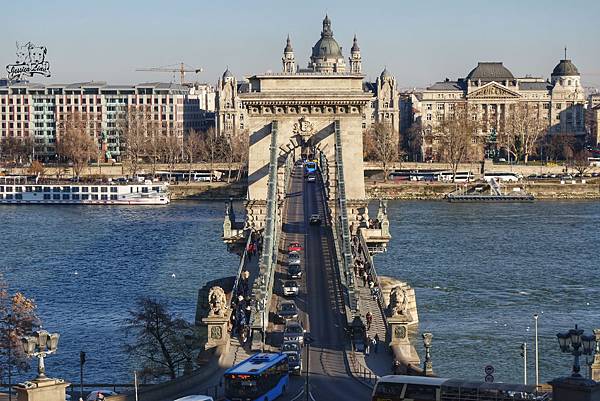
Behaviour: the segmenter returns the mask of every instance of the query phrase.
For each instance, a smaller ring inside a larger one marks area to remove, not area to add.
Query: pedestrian
[[[370,291],[371,289],[371,294],[373,294],[374,284],[375,283],[371,280],[370,279],[368,284]]]
[[[250,324],[251,310],[251,306],[248,304],[245,309],[246,325],[248,325]]]
[[[373,340],[374,350],[375,353],[378,353],[378,348],[379,338],[378,333],[376,333]]]
[[[366,315],[367,329],[367,331],[370,330],[373,316],[372,315],[370,311],[368,311]]]
[[[365,343],[365,354],[367,357],[370,353],[371,339],[369,335],[367,335]]]
[[[367,283],[367,278],[368,276],[366,271],[363,271],[363,277],[362,275],[363,282],[363,286],[366,287]]]
[[[392,373],[395,375],[399,375],[400,373],[400,369],[401,365],[399,361],[395,359],[394,360],[392,366]]]

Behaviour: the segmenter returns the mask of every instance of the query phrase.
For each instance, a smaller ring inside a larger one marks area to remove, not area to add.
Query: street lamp
[[[310,346],[314,341],[314,340],[310,335],[306,334],[304,338],[304,343],[306,346],[307,357],[306,360],[306,371],[305,382],[305,391],[306,401],[309,401],[310,398],[309,393],[309,381],[310,359]]]
[[[570,353],[574,356],[574,360],[572,373],[571,377],[582,377],[580,374],[580,366],[579,357],[582,355],[592,355],[594,349],[596,345],[596,340],[594,335],[583,335],[584,330],[580,329],[575,324],[575,329],[571,329],[565,333],[558,333],[557,336],[561,351],[565,353]]]
[[[48,380],[47,376],[45,374],[44,358],[49,355],[56,352],[60,335],[57,333],[49,333],[44,330],[40,330],[33,333],[34,335],[22,337],[23,350],[27,357],[38,357],[38,375],[35,380],[41,381]]]
[[[535,323],[535,380],[536,386],[539,386],[539,363],[538,342],[538,315],[537,313],[533,315]]]
[[[527,382],[527,343],[525,342],[523,342],[520,347],[521,351],[521,353],[520,353],[523,358],[524,380],[524,383],[526,386]]]
[[[432,375],[432,368],[431,355],[430,351],[432,340],[433,335],[429,332],[422,333],[423,342],[425,350],[425,358],[423,372],[424,376]]]

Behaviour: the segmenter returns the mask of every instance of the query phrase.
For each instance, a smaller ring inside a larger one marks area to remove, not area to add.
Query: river
[[[533,382],[533,313],[539,313],[540,363],[541,382],[569,372],[573,357],[560,354],[555,334],[579,324],[590,335],[592,328],[600,326],[598,258],[600,202],[537,202],[530,204],[451,204],[443,202],[389,202],[392,238],[388,252],[375,258],[379,273],[407,280],[416,290],[421,330],[433,332],[432,360],[436,374],[482,380],[484,365],[494,365],[496,381],[522,382],[522,363],[518,346],[525,340],[529,346],[529,380]],[[237,257],[228,253],[221,240],[224,205],[220,202],[180,202],[163,207],[27,206],[0,206],[0,270],[13,291],[21,291],[36,300],[46,330],[62,333],[58,353],[47,358],[47,370],[50,375],[78,381],[80,349],[87,352],[86,377],[98,382],[131,382],[135,366],[122,354],[125,341],[124,322],[132,305],[139,296],[152,295],[168,301],[172,309],[185,319],[193,322],[198,288],[210,279],[233,274],[237,268]]]

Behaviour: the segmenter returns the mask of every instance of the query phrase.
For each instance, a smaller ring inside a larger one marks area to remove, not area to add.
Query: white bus
[[[491,383],[432,377],[395,375],[381,377],[377,382],[372,393],[372,401],[486,401],[490,400],[501,401],[529,400],[536,401],[543,401],[550,400],[549,394],[537,391],[535,385],[529,385],[502,383]]]
[[[600,167],[600,157],[588,157],[588,161],[590,162],[590,166],[595,167]]]
[[[454,182],[459,183],[469,182],[473,180],[473,174],[469,171],[463,171],[461,172],[457,171],[455,177]],[[438,173],[438,181],[449,182],[453,182],[453,175],[451,171],[446,171]]]
[[[521,174],[512,172],[485,172],[484,177],[485,181],[491,181],[491,179],[495,179],[498,182],[516,182],[522,179],[523,177]]]

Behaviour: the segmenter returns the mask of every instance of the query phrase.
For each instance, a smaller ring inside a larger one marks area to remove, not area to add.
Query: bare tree
[[[215,160],[219,160],[223,154],[223,147],[219,145],[223,141],[222,137],[217,134],[214,128],[210,127],[208,130],[203,133],[202,138],[202,147],[201,152],[202,156],[202,160],[210,163],[211,177],[214,173],[214,166]]]
[[[0,155],[4,161],[14,165],[23,163],[30,155],[33,148],[33,142],[31,138],[27,137],[6,137],[0,139]]]
[[[446,162],[449,163],[452,173],[454,182],[459,164],[464,161],[473,153],[477,150],[473,143],[477,140],[477,133],[481,127],[481,123],[478,119],[477,112],[475,108],[466,104],[456,104],[452,113],[448,114],[445,119],[441,121],[435,129],[438,138],[442,147],[442,154]]]
[[[145,151],[152,163],[152,175],[155,175],[156,171],[156,166],[159,161],[162,157],[164,152],[164,137],[161,128],[153,124],[148,126],[148,136],[146,142]]]
[[[581,142],[574,142],[572,156],[570,160],[567,165],[576,171],[582,176],[592,167],[588,158],[590,157],[590,153]]]
[[[228,166],[227,182],[230,182],[234,163],[239,163],[240,167],[236,174],[236,181],[239,180],[241,167],[245,163],[247,158],[249,139],[248,132],[245,130],[239,130],[235,129],[225,134],[221,138],[217,138],[217,145],[223,154]]]
[[[20,292],[10,294],[8,290],[8,285],[0,274],[0,323],[3,323],[0,327],[0,366],[7,366],[10,368],[15,367],[20,371],[25,371],[28,367],[27,357],[24,354],[21,344],[21,337],[28,335],[40,327],[41,322],[36,313],[37,306],[33,300],[28,298]]]
[[[183,145],[183,149],[185,157],[189,163],[188,176],[188,181],[191,182],[192,173],[192,167],[194,162],[200,157],[202,148],[202,139],[201,134],[194,130],[191,130],[184,138]]]
[[[46,172],[46,171],[42,163],[37,160],[34,160],[31,165],[27,170],[28,174],[36,176],[36,180],[40,180],[45,176]]]
[[[380,123],[376,123],[370,130],[367,130],[363,136],[367,159],[380,162],[384,173],[384,181],[388,181],[388,176],[390,164],[398,160],[399,154],[399,134],[389,125]]]
[[[173,172],[175,165],[179,159],[182,149],[182,139],[172,135],[162,138],[161,143],[161,148],[164,159],[167,162],[169,171],[169,176]]]
[[[519,103],[510,105],[507,113],[507,117],[503,125],[503,129],[500,129],[499,141],[500,145],[513,155],[517,161],[523,159],[526,165],[531,155],[535,153],[537,147],[541,139],[548,129],[548,121],[543,115],[548,113],[542,109],[540,104]]]
[[[122,117],[118,120],[117,125],[119,131],[124,152],[124,158],[128,165],[132,176],[136,176],[139,170],[140,161],[146,153],[147,147],[147,142],[150,135],[151,128],[154,124],[150,118],[152,117],[142,110],[131,108],[126,112],[122,113]]]
[[[126,335],[133,335],[133,340],[125,346],[125,351],[132,357],[140,362],[145,370],[152,373],[155,378],[167,376],[174,380],[177,375],[177,367],[179,363],[189,358],[188,351],[185,345],[185,334],[191,330],[189,323],[170,312],[166,303],[147,297],[137,299],[136,309],[129,311],[130,316],[126,321]]]
[[[75,175],[79,178],[83,169],[91,159],[97,156],[98,148],[98,144],[93,135],[93,131],[94,121],[88,120],[86,116],[81,113],[76,112],[67,114],[59,124],[62,132],[57,137],[57,154],[72,162]]]

